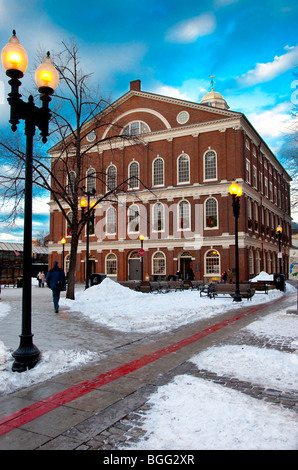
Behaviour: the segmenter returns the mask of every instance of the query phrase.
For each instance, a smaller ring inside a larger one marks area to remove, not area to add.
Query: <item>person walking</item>
[[[42,281],[42,274],[40,271],[37,276],[38,283],[39,287],[41,287]]]
[[[43,288],[45,283],[46,278],[44,273],[42,270],[41,277],[41,284]]]
[[[64,288],[65,282],[65,275],[64,270],[58,267],[58,263],[56,260],[53,264],[53,269],[49,270],[46,276],[47,285],[52,291],[53,300],[55,312],[58,313],[59,309],[60,292]]]
[[[228,271],[228,279],[227,277],[228,283],[232,283],[233,281],[233,273],[231,268],[229,268]]]

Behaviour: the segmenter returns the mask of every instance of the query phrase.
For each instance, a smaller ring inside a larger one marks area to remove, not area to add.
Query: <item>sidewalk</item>
[[[151,394],[161,385],[165,384],[178,374],[190,374],[234,388],[261,400],[271,401],[298,411],[298,396],[262,387],[233,378],[221,377],[209,371],[198,370],[188,359],[192,356],[216,344],[253,344],[257,342],[259,346],[291,351],[291,343],[266,341],[248,334],[244,329],[248,323],[265,314],[271,313],[276,309],[285,308],[294,302],[285,297],[281,304],[251,308],[249,302],[243,302],[239,309],[170,332],[149,335],[135,334],[124,334],[93,325],[79,316],[70,318],[65,311],[54,317],[49,299],[49,290],[34,289],[34,297],[34,321],[33,325],[34,341],[39,349],[48,348],[49,337],[53,348],[87,347],[101,353],[99,360],[93,363],[0,398],[0,424],[5,421],[4,417],[11,416],[7,423],[11,430],[0,436],[0,450],[17,450],[37,449],[52,450],[99,450],[116,449],[129,443],[137,442],[143,433],[139,425],[143,411]],[[4,332],[0,338],[7,346],[16,348],[20,325],[10,316],[0,321]],[[19,292],[10,288],[8,295],[14,301],[16,317],[20,305]],[[3,300],[6,292],[2,292]]]

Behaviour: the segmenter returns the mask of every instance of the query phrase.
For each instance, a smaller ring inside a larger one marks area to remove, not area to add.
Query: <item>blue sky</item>
[[[105,96],[111,96],[113,101],[128,91],[130,80],[142,79],[142,90],[197,101],[210,89],[210,76],[215,75],[215,89],[223,95],[232,110],[243,112],[278,157],[289,132],[292,105],[298,103],[296,90],[298,79],[293,74],[298,62],[298,39],[297,35],[298,9],[298,0],[183,0],[150,0],[136,1],[68,0],[0,0],[0,40],[1,48],[7,43],[13,29],[17,30],[17,35],[29,56],[28,72],[34,70],[37,47],[52,51],[60,51],[61,41],[72,39],[79,45],[83,71],[93,72],[93,84],[99,84]],[[0,74],[0,129],[7,126],[9,112],[5,97],[9,91],[6,74],[1,67]],[[46,200],[42,198],[34,203],[34,231],[48,230],[48,218]],[[22,240],[22,222],[20,218],[17,227],[9,231],[1,225],[0,241]],[[28,73],[23,82],[23,90],[32,90]]]

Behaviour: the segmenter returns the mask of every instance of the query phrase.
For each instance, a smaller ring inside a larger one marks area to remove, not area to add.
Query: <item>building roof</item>
[[[14,251],[23,252],[23,244],[21,243],[14,243],[4,242],[0,242],[0,251]],[[32,246],[32,252],[35,253],[44,254],[48,254],[48,247],[42,246]]]

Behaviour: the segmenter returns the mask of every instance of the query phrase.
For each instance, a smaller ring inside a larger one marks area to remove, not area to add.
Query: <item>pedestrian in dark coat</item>
[[[58,267],[58,263],[59,262],[55,261],[51,270],[49,270],[46,276],[46,279],[48,287],[52,290],[53,300],[55,312],[58,313],[59,309],[60,292],[64,288],[65,282],[65,275],[64,270]]]

